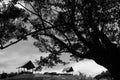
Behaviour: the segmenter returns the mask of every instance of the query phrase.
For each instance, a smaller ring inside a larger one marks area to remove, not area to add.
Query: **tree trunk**
[[[106,49],[104,53],[101,53],[100,49],[98,53],[99,54],[98,57],[99,55],[98,59],[96,56],[95,60],[97,63],[103,66],[108,69],[108,70],[111,74],[114,79],[115,80],[120,80],[120,63],[119,65],[120,57],[120,49],[119,51],[120,48],[114,45],[113,47],[113,45],[112,43],[110,47]],[[101,54],[101,58],[100,56]]]
[[[109,67],[107,68],[110,73],[111,73],[113,78],[116,80],[120,80],[120,67],[119,60],[120,62],[120,57],[117,56],[112,59],[110,60],[113,60],[108,63],[112,63],[107,65]]]
[[[107,69],[108,69],[108,70],[111,74],[114,79],[115,80],[120,80],[120,65],[118,63],[120,62],[117,61],[115,62],[111,62],[111,63]]]

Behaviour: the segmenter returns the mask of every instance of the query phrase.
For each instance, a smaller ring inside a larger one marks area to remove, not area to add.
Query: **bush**
[[[7,73],[2,73],[0,78],[3,79],[7,78],[8,73],[7,75]]]

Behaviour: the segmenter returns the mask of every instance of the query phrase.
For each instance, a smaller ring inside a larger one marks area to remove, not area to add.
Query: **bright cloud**
[[[100,72],[105,71],[107,70],[103,67],[97,64],[92,60],[85,60],[81,61],[77,63],[73,63],[68,66],[72,66],[74,70],[74,74],[79,74],[79,72],[86,73],[84,74],[95,76],[97,74],[102,73]]]

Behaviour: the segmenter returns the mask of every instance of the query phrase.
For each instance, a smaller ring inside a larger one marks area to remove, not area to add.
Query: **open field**
[[[20,75],[17,75],[17,76],[5,79],[0,79],[3,80],[85,80],[83,79],[82,78],[78,76],[69,75],[65,76],[67,75],[49,75],[35,74],[36,75],[30,74],[24,74]],[[87,79],[90,80],[94,80],[92,79]]]

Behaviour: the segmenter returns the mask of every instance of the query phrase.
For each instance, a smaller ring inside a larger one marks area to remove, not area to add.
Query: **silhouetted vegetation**
[[[17,75],[18,75],[18,73],[10,72],[12,73],[7,73],[3,72],[0,76],[0,79],[3,79],[13,77]]]
[[[2,79],[8,78],[6,77],[8,76],[7,73],[2,73],[0,77]]]
[[[108,71],[103,72],[105,71],[102,72],[102,73],[95,76],[95,79],[100,80],[104,79],[109,80],[114,80],[110,72]]]
[[[46,66],[51,67],[56,65],[57,64],[61,63],[65,65],[68,63],[62,60],[61,61],[60,55],[63,53],[69,53],[72,60],[79,61],[85,59],[83,58],[92,59],[97,63],[103,66],[108,69],[108,70],[111,74],[116,80],[120,80],[120,66],[118,62],[119,60],[120,62],[120,54],[119,56],[120,50],[120,14],[119,16],[120,10],[120,1],[118,0],[23,0],[26,5],[25,6],[20,2],[18,2],[22,0],[11,0],[8,5],[4,4],[0,8],[0,49],[4,49],[23,40],[27,40],[29,35],[30,36],[35,39],[36,39],[36,43],[35,41],[34,44],[41,52],[51,53],[46,57],[40,57],[40,60],[35,61],[41,66],[39,67]],[[14,5],[18,4],[24,7],[24,9],[20,9]]]

